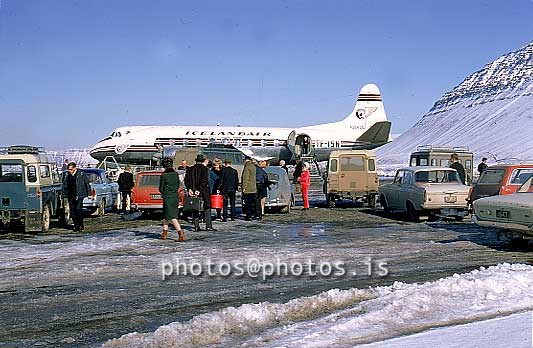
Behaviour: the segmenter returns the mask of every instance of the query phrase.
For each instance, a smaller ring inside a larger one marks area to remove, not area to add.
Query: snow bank
[[[246,304],[237,308],[231,307],[218,311],[197,316],[185,323],[176,322],[160,327],[153,333],[131,333],[105,343],[103,347],[122,347],[135,348],[224,346],[233,347],[350,347],[359,344],[380,341],[385,339],[418,332],[431,328],[466,323],[533,309],[533,266],[519,264],[502,264],[422,284],[407,284],[397,282],[390,286],[364,289],[332,290],[314,296],[298,298],[283,304],[268,303]]]

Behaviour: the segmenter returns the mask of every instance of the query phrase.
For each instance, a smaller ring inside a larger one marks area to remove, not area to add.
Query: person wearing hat
[[[178,233],[179,236],[178,241],[180,242],[185,241],[184,233],[178,221],[178,212],[179,196],[178,192],[179,188],[179,177],[173,166],[173,159],[167,157],[162,159],[162,163],[165,169],[160,179],[159,190],[163,199],[163,226],[162,239],[166,241],[168,233],[168,223],[171,222]]]
[[[477,168],[477,169],[480,175],[484,172],[483,171],[489,166],[485,163],[487,162],[487,158],[482,158],[481,164],[480,162]]]
[[[117,182],[119,186],[119,191],[121,195],[122,206],[121,213],[125,215],[128,200],[131,200],[131,191],[134,186],[133,174],[131,172],[131,168],[128,164],[123,171],[119,176]]]
[[[309,210],[309,204],[308,193],[310,185],[310,178],[309,165],[306,161],[306,163],[304,163],[302,168],[302,172],[298,180],[301,186],[303,200],[304,210]]]
[[[207,167],[208,159],[201,154],[198,154],[195,159],[195,165],[188,167],[185,176],[185,186],[187,187],[189,196],[201,197],[203,199],[204,217],[206,225],[206,230],[211,231],[217,231],[212,227],[211,212],[211,205],[209,183],[209,171]],[[193,212],[194,227],[195,231],[201,230],[200,225],[199,212]]]

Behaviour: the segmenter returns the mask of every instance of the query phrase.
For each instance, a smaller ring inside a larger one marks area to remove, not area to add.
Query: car
[[[270,166],[265,168],[269,180],[272,184],[267,192],[267,196],[265,202],[265,208],[272,210],[276,209],[283,213],[290,213],[291,210],[295,203],[294,193],[292,187],[291,182],[287,173],[283,168],[275,166]]]
[[[473,221],[480,226],[489,227],[493,227],[507,230],[511,232],[511,236],[516,234],[525,239],[533,239],[533,176],[530,175],[528,179],[518,188],[514,194],[493,196],[477,199],[473,204],[474,210]]]
[[[105,210],[108,208],[116,209],[118,202],[118,184],[115,182],[111,182],[107,176],[105,170],[96,168],[83,168],[81,169],[88,177],[91,189],[91,195],[83,200],[83,208],[89,211],[91,214],[96,212],[100,216],[105,215]]]
[[[484,170],[475,186],[471,190],[469,201],[471,203],[481,198],[498,195],[505,195],[515,193],[518,188],[533,174],[533,164],[502,164],[490,166]]]
[[[331,152],[328,162],[324,181],[323,192],[326,197],[326,201],[329,207],[335,207],[337,199],[350,199],[354,201],[362,198],[372,208],[375,204],[375,198],[378,192],[379,181],[376,168],[376,157],[374,151],[370,150],[342,150]]]
[[[415,166],[398,169],[393,182],[383,185],[379,188],[379,200],[386,213],[391,213],[397,211],[406,211],[411,221],[420,221],[420,215],[453,217],[458,220],[462,220],[468,213],[468,200],[469,186],[463,185],[456,170],[448,167]]]
[[[132,190],[131,205],[132,209],[143,212],[152,212],[158,210],[162,210],[163,206],[163,202],[159,188],[160,179],[163,172],[162,170],[150,170],[148,171],[143,171],[136,174],[134,187]],[[183,207],[184,195],[184,188],[181,186],[178,192],[180,198],[179,203],[180,207]],[[180,179],[180,183],[184,182],[185,170],[177,170]]]

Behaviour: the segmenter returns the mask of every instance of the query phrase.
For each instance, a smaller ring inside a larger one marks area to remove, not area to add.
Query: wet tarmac
[[[504,240],[498,240],[498,231],[478,227],[466,219],[462,222],[445,221],[413,223],[383,216],[382,212],[345,203],[334,209],[327,208],[319,195],[312,203],[317,207],[307,211],[298,206],[289,214],[272,214],[259,221],[248,222],[240,220],[225,223],[215,222],[216,232],[192,232],[190,224],[184,223],[188,240],[178,244],[176,233],[171,231],[169,240],[160,240],[161,225],[158,215],[123,222],[118,215],[111,213],[104,217],[89,217],[86,221],[86,232],[77,233],[56,227],[46,234],[1,233],[0,238],[0,342],[2,347],[96,347],[111,339],[132,332],[149,332],[166,323],[187,320],[196,315],[231,306],[264,301],[283,302],[293,298],[315,294],[333,288],[362,288],[379,285],[389,285],[396,281],[411,283],[429,281],[479,268],[504,262],[533,264],[532,249],[514,247]],[[349,271],[343,276],[270,276],[263,280],[259,277],[244,276],[181,276],[173,274],[162,281],[162,265],[177,258],[185,262],[212,260],[218,264],[231,261],[256,259],[263,262],[323,262],[342,261]],[[389,275],[380,276],[377,262],[384,262]]]

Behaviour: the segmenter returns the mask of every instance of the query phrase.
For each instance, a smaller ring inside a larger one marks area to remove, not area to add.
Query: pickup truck
[[[23,223],[26,232],[46,232],[50,227],[50,221],[54,216],[64,221],[64,213],[62,197],[62,184],[55,163],[50,160],[42,148],[27,146],[12,146],[0,150],[0,227],[8,228],[18,223]]]

